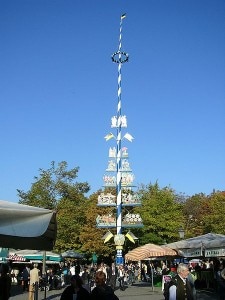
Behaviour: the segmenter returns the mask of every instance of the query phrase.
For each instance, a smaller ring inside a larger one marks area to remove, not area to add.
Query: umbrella
[[[176,256],[177,254],[178,253],[174,250],[170,248],[153,244],[149,243],[149,244],[144,245],[136,248],[130,251],[125,255],[125,259],[128,260],[136,261],[143,260],[150,257],[172,256]]]
[[[60,255],[64,258],[71,258],[82,259],[84,256],[85,255],[78,252],[76,252],[72,250],[69,250],[65,252]]]
[[[0,245],[6,248],[23,249],[53,250],[56,237],[57,226],[56,223],[56,213],[53,211],[47,209],[14,203],[0,200]]]

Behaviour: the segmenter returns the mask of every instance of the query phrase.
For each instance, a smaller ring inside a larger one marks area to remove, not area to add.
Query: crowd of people
[[[80,275],[73,275],[71,278],[71,284],[65,288],[63,292],[62,293],[60,300],[93,300],[119,300],[119,298],[115,295],[114,291],[111,286],[107,285],[106,276],[104,272],[102,271],[97,271],[95,275],[95,286],[92,290],[88,290],[84,287],[82,279]]]
[[[37,288],[41,290],[48,289],[63,289],[62,300],[64,299],[66,293],[79,289],[79,295],[90,294],[92,298],[97,297],[97,291],[108,294],[113,295],[117,287],[124,291],[126,285],[133,284],[140,276],[140,268],[138,264],[128,264],[116,266],[114,262],[109,265],[105,263],[86,265],[82,265],[77,261],[71,261],[65,263],[52,266],[47,268],[45,274],[42,274],[42,266],[35,263],[33,264],[26,263],[28,264],[15,265],[4,263],[1,266],[0,288],[4,285],[5,295],[3,299],[2,293],[0,293],[0,300],[8,300],[10,295],[11,285],[20,285],[22,292],[28,294],[28,300],[33,300]],[[2,282],[7,279],[8,285]]]
[[[109,265],[105,263],[86,265],[79,264],[78,261],[67,262],[60,265],[48,268],[44,274],[37,264],[32,265],[25,265],[21,271],[16,272],[14,267],[10,269],[8,264],[2,264],[0,268],[0,300],[8,300],[10,296],[11,285],[15,283],[19,284],[21,279],[23,291],[24,293],[28,292],[28,300],[34,300],[35,289],[40,288],[41,283],[44,282],[44,287],[48,287],[54,289],[63,289],[61,297],[61,300],[104,299],[117,299],[114,291],[118,288],[123,292],[126,287],[140,281],[149,282],[155,277],[162,278],[164,294],[166,300],[196,300],[196,289],[201,288],[202,281],[208,280],[209,286],[214,288],[217,292],[220,300],[225,300],[225,260],[213,259],[211,260],[201,261],[189,264],[159,261],[138,263],[134,262],[126,263],[122,265],[117,265],[113,262]]]
[[[62,271],[65,283],[67,285],[69,277],[75,275],[79,275],[82,279],[84,285],[87,289],[91,291],[95,285],[95,274],[100,271],[101,271],[105,274],[105,278],[106,284],[115,290],[117,286],[122,290],[124,290],[126,285],[132,285],[133,283],[141,278],[141,269],[138,263],[132,263],[121,265],[116,266],[113,261],[110,265],[102,262],[98,266],[97,264],[93,265],[87,265],[83,266],[75,265],[70,266],[66,264],[63,266]]]
[[[62,268],[62,272],[67,279],[70,274],[70,279],[71,283],[66,287],[62,293],[60,300],[74,300],[72,299],[81,300],[85,299],[98,300],[118,300],[118,298],[114,292],[118,286],[120,290],[124,291],[126,286],[131,285],[135,283],[135,281],[141,280],[141,269],[139,264],[135,263],[131,263],[123,265],[116,265],[113,261],[110,265],[103,263],[96,265],[84,266],[74,265],[70,266],[66,265]]]

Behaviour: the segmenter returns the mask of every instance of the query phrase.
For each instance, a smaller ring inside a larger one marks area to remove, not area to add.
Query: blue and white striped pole
[[[119,47],[118,52],[119,59],[118,68],[118,94],[117,115],[117,149],[116,153],[117,161],[117,178],[116,182],[117,196],[117,234],[122,234],[122,199],[121,194],[122,196],[121,189],[121,137],[121,90],[121,70],[122,66],[121,59],[122,36],[122,19],[121,17],[120,24]]]
[[[116,180],[116,195],[117,193],[116,210],[117,208],[116,215],[117,219],[116,221],[117,235],[123,234],[122,233],[122,183],[121,162],[122,158],[121,149],[121,142],[122,138],[121,133],[122,135],[121,128],[121,90],[121,79],[122,81],[121,72],[122,64],[128,61],[128,54],[125,54],[127,53],[121,51],[122,47],[122,22],[126,15],[125,14],[121,16],[120,21],[120,25],[119,46],[118,51],[112,55],[112,61],[118,63],[118,93],[117,116],[117,134],[116,141],[117,139],[116,156],[116,169],[117,173]],[[119,264],[123,262],[122,253],[122,249],[117,249],[117,264]]]

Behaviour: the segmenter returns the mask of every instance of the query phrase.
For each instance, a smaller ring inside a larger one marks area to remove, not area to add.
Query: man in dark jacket
[[[9,268],[7,264],[3,263],[0,267],[0,300],[8,300],[10,298],[11,286],[11,278],[8,273],[9,272]]]
[[[190,284],[188,280],[187,279],[189,272],[188,266],[184,264],[180,263],[182,264],[179,264],[177,270],[177,274],[171,281],[169,291],[169,300],[193,300],[193,292]]]
[[[110,285],[111,286],[114,291],[116,287],[116,281],[118,274],[118,270],[114,262],[113,262],[109,268],[107,270],[107,281],[108,285]]]
[[[90,299],[90,295],[88,291],[82,286],[83,283],[81,277],[78,275],[73,275],[71,278],[71,285],[67,287],[66,287],[61,296],[60,300],[75,300],[73,299],[80,300],[88,300]]]
[[[104,272],[102,271],[98,271],[96,274],[95,279],[96,287],[92,290],[91,295],[91,300],[119,300],[119,298],[115,295],[113,290],[110,286],[106,285],[106,276]]]

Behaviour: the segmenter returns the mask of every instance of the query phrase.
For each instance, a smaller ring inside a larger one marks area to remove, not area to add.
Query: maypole
[[[116,181],[117,201],[117,234],[122,234],[122,208],[121,187],[121,137],[121,91],[122,93],[121,84],[122,79],[121,70],[123,61],[122,60],[122,55],[121,51],[122,45],[122,24],[123,16],[122,18],[121,16],[120,25],[119,46],[117,54],[119,59],[118,60],[118,94],[117,115],[117,149],[116,153],[117,163],[117,177]],[[113,60],[114,58],[116,56],[113,56]]]
[[[122,64],[128,61],[128,54],[124,52],[122,52],[122,24],[123,20],[126,16],[126,14],[123,14],[120,19],[120,25],[119,44],[118,51],[112,55],[112,61],[117,63],[118,65],[118,92],[117,115],[117,135],[116,139],[117,143],[116,152],[116,169],[117,173],[116,180],[116,196],[117,194],[116,205],[117,212],[116,214],[117,218],[116,223],[117,235],[122,235],[122,199],[121,184],[122,180],[121,167],[121,138],[122,140],[121,131],[121,124],[122,120],[121,109],[121,96],[122,88],[121,90],[122,74],[121,70],[122,68]],[[122,258],[122,249],[117,249],[117,264]]]
[[[127,120],[125,115],[122,115],[121,108],[121,95],[122,91],[121,87],[122,77],[121,72],[123,63],[128,62],[129,57],[127,53],[122,51],[122,24],[123,20],[126,16],[124,13],[120,18],[120,25],[119,44],[118,51],[112,55],[112,61],[118,64],[118,90],[117,94],[118,98],[117,105],[117,114],[111,118],[111,128],[116,128],[116,136],[111,132],[105,136],[106,141],[116,138],[116,147],[109,148],[109,157],[108,166],[106,170],[107,173],[103,177],[105,187],[116,187],[116,197],[114,194],[101,192],[98,196],[98,206],[104,206],[102,207],[110,206],[114,209],[116,209],[116,217],[113,212],[106,215],[98,215],[96,219],[97,227],[100,228],[107,228],[108,230],[103,237],[104,243],[108,242],[113,236],[116,247],[116,264],[123,264],[123,257],[122,253],[124,242],[126,237],[133,243],[135,243],[136,236],[129,230],[124,236],[122,228],[135,228],[143,226],[142,220],[139,214],[132,214],[132,207],[141,205],[140,199],[137,194],[132,191],[134,178],[129,162],[127,147],[122,147],[122,140],[125,139],[132,143],[133,137],[128,132],[123,135],[122,133],[122,129],[127,127]],[[126,214],[122,214],[122,207],[130,207]],[[116,228],[116,233],[114,236],[109,230],[109,228]]]

